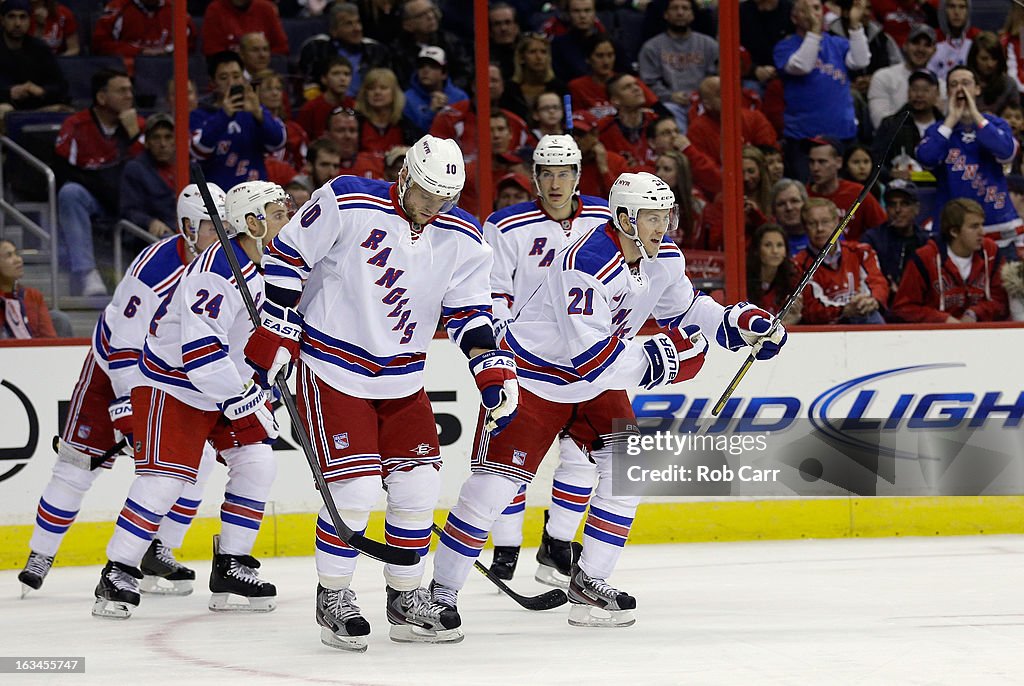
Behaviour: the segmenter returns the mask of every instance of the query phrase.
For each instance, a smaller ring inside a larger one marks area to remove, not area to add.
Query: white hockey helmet
[[[425,192],[438,196],[446,200],[439,212],[447,212],[455,206],[462,191],[466,180],[465,164],[461,149],[455,141],[436,137],[428,134],[416,141],[406,153],[404,168],[407,172],[404,184],[399,184],[398,195],[401,203],[410,183],[414,182]]]
[[[262,252],[264,239],[267,233],[265,208],[270,203],[278,203],[290,208],[291,199],[281,186],[267,181],[250,181],[233,186],[226,194],[225,206],[227,222],[226,231],[229,237],[244,235],[251,237],[257,242],[258,249]],[[254,236],[245,219],[251,214],[263,224],[263,233]]]
[[[576,142],[571,135],[565,134],[547,135],[541,137],[533,154],[533,170],[534,182],[538,195],[542,195],[539,183],[540,168],[544,166],[571,166],[575,169],[576,179],[572,191],[565,203],[569,202],[575,194],[578,187],[582,163],[582,154]]]
[[[212,220],[203,201],[198,185],[189,183],[178,196],[176,209],[178,229],[192,252],[197,253],[196,246],[200,222],[204,220]],[[225,217],[225,193],[218,185],[211,183],[206,183],[219,215],[222,221]],[[186,229],[183,219],[188,219],[190,226]]]
[[[640,237],[637,222],[639,211],[643,209],[670,210],[668,232],[674,231],[678,224],[678,208],[672,188],[657,176],[646,172],[639,173],[623,173],[614,182],[609,193],[609,209],[612,213],[614,225],[625,236],[633,241],[640,251],[644,260],[653,260],[657,255],[657,248],[653,255],[649,254]],[[619,224],[619,215],[623,212],[627,213],[629,226],[625,227]]]

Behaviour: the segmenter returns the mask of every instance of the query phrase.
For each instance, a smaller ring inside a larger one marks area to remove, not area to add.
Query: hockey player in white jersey
[[[635,432],[635,419],[625,389],[639,386],[646,389],[694,378],[703,364],[709,336],[731,351],[753,345],[761,360],[776,355],[787,335],[780,327],[769,339],[770,314],[744,301],[725,308],[694,289],[685,274],[682,252],[664,236],[673,228],[678,216],[671,188],[652,174],[621,174],[611,189],[608,206],[615,218],[608,225],[591,230],[561,254],[540,289],[526,303],[506,331],[500,346],[514,353],[522,385],[518,415],[503,433],[475,445],[471,473],[448,517],[434,562],[434,582],[454,590],[462,587],[496,517],[523,483],[529,483],[555,437],[563,429],[583,445],[600,445],[590,451],[599,473],[584,529],[582,552],[571,567],[569,624],[587,626],[631,626],[636,599],[608,583],[631,527],[639,499],[612,494],[612,448]],[[642,343],[633,338],[651,314],[666,331]],[[626,420],[622,426],[612,427],[615,420]]]
[[[385,539],[388,544],[426,553],[430,541],[433,510],[439,497],[441,465],[435,419],[422,383],[426,353],[440,317],[451,340],[466,353],[492,427],[498,431],[513,417],[519,393],[511,353],[494,349],[489,283],[493,255],[475,218],[455,206],[465,181],[464,160],[456,142],[427,135],[411,146],[396,183],[341,176],[319,188],[266,250],[267,299],[262,311],[262,323],[246,350],[246,356],[272,380],[289,370],[298,353],[298,403],[331,494],[345,523],[354,531],[364,531],[370,512],[386,487]],[[315,606],[323,644],[345,650],[364,651],[370,627],[356,604],[351,582],[358,553],[338,537],[324,507],[317,521],[315,558],[319,581]],[[420,587],[425,560],[411,566],[384,565],[390,638],[400,642],[452,643],[462,639],[461,622],[452,592],[442,586]]]
[[[490,215],[484,225],[485,239],[494,251],[494,267],[491,274],[493,313],[498,336],[542,283],[561,249],[593,228],[607,224],[611,217],[604,199],[577,193],[583,156],[571,135],[544,135],[538,143],[533,156],[533,178],[538,199],[502,209]],[[559,438],[559,463],[555,470],[551,496],[552,507],[546,512],[542,539],[537,552],[538,568],[534,576],[539,582],[565,588],[568,584],[571,561],[570,542],[578,528],[596,480],[596,467],[585,454],[592,446],[578,446],[569,435]],[[522,544],[526,483],[494,524],[490,533],[494,549],[491,570],[501,579],[512,579]]]
[[[279,435],[268,392],[253,382],[253,370],[245,363],[243,349],[253,328],[221,244],[209,246],[185,271],[169,299],[165,300],[150,324],[139,361],[142,383],[131,391],[135,419],[135,477],[107,548],[108,560],[95,591],[94,616],[126,619],[139,603],[139,564],[161,520],[186,487],[196,480],[205,444],[209,441],[228,468],[228,479],[220,514],[222,531],[214,540],[210,610],[273,611],[276,599],[276,587],[258,577],[259,563],[250,554],[276,472],[271,443]],[[233,187],[224,199],[231,248],[235,252],[251,295],[258,304],[263,298],[263,277],[258,267],[264,243],[272,239],[287,221],[290,199],[279,185],[256,180]]]
[[[199,188],[193,184],[183,189],[177,200],[178,233],[149,246],[132,262],[94,328],[91,347],[72,396],[66,425],[57,447],[58,455],[51,478],[39,500],[29,559],[19,577],[25,592],[40,589],[65,535],[76,518],[84,496],[101,472],[91,467],[110,448],[125,439],[124,455],[132,455],[132,411],[129,396],[132,388],[141,382],[137,364],[150,321],[163,299],[167,297],[190,262],[216,239],[213,225],[199,195]],[[171,550],[179,547],[199,505],[203,486],[213,460],[205,460],[196,484],[190,484],[164,517],[141,563],[144,591],[185,595],[192,591],[195,572],[176,561]],[[208,185],[219,211],[223,215],[224,191],[212,184]],[[115,458],[111,458],[96,466],[110,470]]]

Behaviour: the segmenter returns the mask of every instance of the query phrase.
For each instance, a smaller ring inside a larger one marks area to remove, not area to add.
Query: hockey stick
[[[870,179],[864,186],[850,209],[833,230],[828,240],[821,249],[812,265],[805,273],[777,315],[773,318],[771,327],[761,340],[774,334],[787,314],[812,278],[829,253],[835,246],[846,227],[878,179],[897,135],[910,115],[908,110],[901,119],[886,147],[885,152],[877,164]],[[721,395],[710,413],[714,416],[719,415],[745,375],[755,362],[760,345],[756,343],[753,349]]]
[[[409,566],[417,564],[421,557],[415,551],[388,545],[369,539],[348,527],[341,518],[322,473],[309,436],[301,420],[296,403],[283,377],[279,375],[276,385],[290,418],[292,427],[306,459],[338,537],[351,547],[371,557],[390,564]],[[202,169],[194,162],[191,166],[192,179],[197,185],[215,228],[219,242],[224,252],[252,324],[258,328],[261,322],[259,314],[248,288],[236,256],[211,196]]]
[[[560,589],[556,589],[534,596],[526,596],[516,593],[489,569],[477,560],[474,564],[474,568],[481,573],[504,593],[526,610],[539,611],[555,608],[565,604],[568,600],[567,595]],[[442,529],[433,523],[431,528],[439,538],[442,534]]]
[[[105,462],[119,453],[127,446],[127,442],[125,438],[122,439],[109,448],[102,454],[98,456],[93,456],[90,460],[89,471],[93,471],[100,467]],[[60,437],[55,435],[52,440],[52,448],[55,453],[59,453],[59,445]]]

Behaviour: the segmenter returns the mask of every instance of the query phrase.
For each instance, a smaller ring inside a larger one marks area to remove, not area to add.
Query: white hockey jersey
[[[158,309],[174,288],[189,262],[188,246],[179,234],[154,243],[141,252],[130,265],[97,323],[93,333],[92,352],[97,363],[107,373],[116,397],[128,396],[134,387],[144,383],[139,373],[138,363],[151,320]]]
[[[244,359],[244,348],[254,328],[250,319],[221,245],[217,243],[206,250],[186,269],[172,295],[155,315],[146,338],[139,364],[146,383],[199,410],[219,410],[219,403],[241,393],[245,384],[252,379],[253,371]],[[263,298],[263,276],[235,240],[230,243],[239,263],[249,291],[258,307]]]
[[[572,403],[590,400],[606,390],[637,388],[649,365],[641,344],[632,339],[652,314],[661,326],[672,328],[697,323],[708,340],[715,340],[725,309],[708,296],[695,291],[685,272],[683,253],[666,236],[654,262],[640,261],[639,276],[633,276],[622,255],[618,234],[607,225],[590,231],[557,257],[556,263],[537,292],[526,302],[504,336],[502,346],[515,354],[520,384],[529,391],[554,402]]]
[[[458,345],[466,331],[482,326],[492,327],[489,280],[493,258],[475,218],[458,208],[435,218],[414,241],[409,222],[399,206],[394,183],[342,175],[320,188],[267,247],[263,261],[268,285],[303,292],[299,308],[304,318],[300,357],[315,374],[336,389],[357,397],[375,399],[405,397],[421,389],[426,352],[441,317],[451,340]]]
[[[565,221],[553,220],[543,209],[539,200],[516,204],[493,213],[488,217],[483,227],[485,239],[494,251],[494,264],[491,274],[491,292],[494,321],[508,321],[521,309],[521,305],[541,284],[561,249],[593,228],[607,223],[611,217],[606,201],[598,197],[581,195],[576,212]]]

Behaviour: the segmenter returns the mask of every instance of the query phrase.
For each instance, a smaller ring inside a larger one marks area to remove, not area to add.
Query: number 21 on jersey
[[[585,290],[578,288],[571,288],[568,293],[570,300],[567,310],[567,315],[593,315],[593,304],[594,292],[592,287]]]

